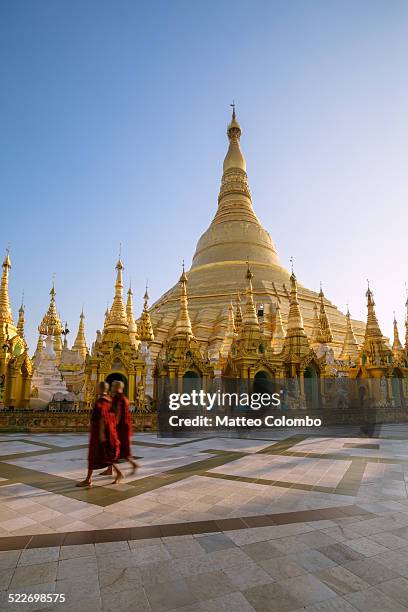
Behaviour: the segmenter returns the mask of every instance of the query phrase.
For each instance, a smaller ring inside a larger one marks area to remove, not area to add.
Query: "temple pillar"
[[[299,377],[299,382],[300,394],[301,398],[304,398],[305,394],[304,379],[304,373],[305,372],[301,371]]]
[[[7,400],[9,405],[11,406],[15,406],[16,396],[16,375],[14,372],[13,374],[9,374],[8,379],[6,383],[7,395]]]
[[[135,373],[131,373],[128,377],[128,386],[129,384],[128,393],[128,398],[131,404],[135,402],[135,378],[136,374]]]

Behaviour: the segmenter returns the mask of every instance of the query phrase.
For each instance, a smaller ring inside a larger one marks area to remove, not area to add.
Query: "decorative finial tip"
[[[185,268],[184,259],[182,261],[182,273],[180,279],[180,283],[187,283],[187,276],[185,272]]]
[[[10,254],[10,249],[8,245],[5,251],[5,257],[3,263],[3,267],[7,267],[9,268],[11,267]]]

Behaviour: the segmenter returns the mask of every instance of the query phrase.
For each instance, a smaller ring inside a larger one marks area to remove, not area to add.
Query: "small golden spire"
[[[241,303],[240,292],[238,289],[237,293],[235,307],[235,326],[237,331],[239,331],[242,325],[242,316]]]
[[[144,304],[143,309],[139,323],[137,327],[140,341],[145,342],[151,342],[154,340],[154,336],[153,329],[148,308],[148,300],[149,298],[147,284],[146,289],[144,296]]]
[[[44,346],[43,336],[40,333],[39,335],[36,348],[36,350],[34,355],[37,359],[38,358],[42,355]]]
[[[227,333],[231,334],[235,334],[236,332],[235,322],[234,311],[234,307],[232,301],[231,301],[229,306],[228,309],[228,318],[227,329]]]
[[[374,337],[378,338],[382,338],[383,336],[379,326],[375,311],[375,303],[373,293],[370,288],[369,280],[367,279],[368,288],[366,292],[367,304],[367,321],[365,333],[365,339]]]
[[[56,337],[61,335],[62,331],[62,325],[58,313],[57,313],[55,300],[56,296],[55,286],[53,281],[52,287],[50,291],[50,302],[48,310],[44,316],[42,320],[38,329],[39,333],[44,336],[52,336]]]
[[[119,258],[115,268],[117,272],[115,287],[115,294],[111,309],[110,309],[108,322],[104,321],[107,328],[118,328],[127,327],[128,325],[125,307],[123,300],[123,280],[122,278],[124,267],[120,257]]]
[[[339,360],[351,362],[350,361],[356,362],[359,352],[359,346],[355,336],[350,313],[347,305],[346,322],[346,332],[343,343],[341,352],[339,356]]]
[[[254,301],[253,288],[252,284],[253,274],[251,270],[249,265],[249,261],[247,259],[247,268],[246,277],[247,281],[246,300],[245,308],[242,321],[242,328],[248,329],[251,328],[258,331],[260,328],[255,306]]]
[[[17,331],[20,338],[24,339],[24,333],[25,317],[24,296],[24,292],[23,290],[22,296],[22,300],[21,305],[19,309],[19,316],[17,326]]]
[[[311,335],[311,340],[312,346],[318,345],[321,332],[319,315],[317,302],[315,302],[313,307],[314,313],[313,319],[313,323]]]
[[[327,315],[324,302],[324,295],[322,287],[322,283],[320,283],[320,290],[319,294],[320,302],[320,313],[319,317],[320,329],[320,333],[318,338],[318,342],[324,344],[332,343],[333,339],[331,328]]]
[[[290,278],[291,287],[289,297],[289,310],[287,328],[283,349],[286,359],[298,359],[302,356],[308,354],[310,347],[308,339],[304,329],[303,319],[298,299],[297,288],[297,280],[293,269]]]
[[[371,365],[385,365],[389,363],[392,353],[386,341],[383,336],[379,326],[375,311],[375,305],[373,293],[367,280],[368,286],[366,294],[367,300],[367,320],[362,351],[368,362]]]
[[[229,353],[232,344],[236,336],[236,330],[234,316],[234,307],[232,301],[231,301],[228,308],[228,314],[227,327],[220,349],[219,353],[221,358],[226,359]]]
[[[109,303],[108,301],[104,317],[104,328],[108,325],[109,321]]]
[[[401,358],[402,358],[404,354],[404,350],[399,337],[398,326],[395,314],[395,310],[394,312],[393,329],[394,338],[392,348],[393,353],[394,357],[397,361]]]
[[[86,343],[84,326],[84,322],[85,316],[82,308],[80,317],[77,335],[74,343],[71,350],[77,351],[84,360],[88,352],[88,349]]]
[[[134,318],[133,309],[133,293],[130,285],[127,293],[127,297],[126,312],[129,332],[132,344],[136,346],[136,342],[138,339],[138,331],[136,322]]]
[[[192,337],[193,335],[192,327],[188,309],[187,283],[188,281],[185,271],[184,266],[184,262],[183,260],[182,269],[182,273],[179,280],[180,288],[180,299],[179,310],[176,322],[175,329],[175,336],[183,336]]]
[[[294,332],[301,333],[302,336],[306,335],[304,329],[303,318],[301,313],[298,299],[297,288],[297,278],[292,268],[292,273],[290,277],[291,288],[290,292],[289,307],[288,323],[287,330],[287,334],[290,334]]]
[[[281,352],[283,348],[285,335],[279,302],[277,302],[275,306],[275,326],[271,343],[274,354],[277,354]]]
[[[10,304],[8,288],[9,271],[11,267],[11,263],[9,255],[9,251],[7,248],[5,258],[2,265],[3,269],[0,288],[0,323],[4,323],[14,325]]]

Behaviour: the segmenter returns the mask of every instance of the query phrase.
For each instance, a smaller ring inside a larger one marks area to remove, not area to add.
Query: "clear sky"
[[[2,0],[0,7],[0,186],[2,251],[10,244],[13,265],[10,286],[15,317],[24,288],[29,346],[35,350],[38,323],[47,307],[52,276],[56,273],[57,307],[72,329],[71,342],[84,303],[88,344],[102,323],[107,300],[112,298],[116,262],[121,241],[126,283],[131,278],[135,296],[135,313],[138,317],[147,277],[153,302],[179,278],[182,257],[190,264],[198,237],[207,228],[216,208],[231,100],[236,100],[255,211],[274,239],[284,265],[293,254],[298,280],[316,290],[322,280],[327,297],[343,309],[348,301],[354,318],[365,318],[366,277],[370,279],[383,332],[390,335],[395,309],[402,333],[407,269],[408,185],[408,4],[405,0],[215,1],[164,1]]]

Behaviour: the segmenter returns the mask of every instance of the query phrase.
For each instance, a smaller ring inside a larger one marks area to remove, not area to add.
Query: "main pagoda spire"
[[[8,250],[7,251],[2,266],[3,270],[1,279],[0,292],[0,323],[14,325],[12,313],[10,305],[8,287],[9,271],[11,267],[11,263]]]
[[[240,146],[240,142],[242,131],[233,105],[232,118],[227,128],[228,148],[224,161],[217,211],[209,228],[200,238],[193,259],[192,270],[200,266],[220,262],[241,262],[248,259],[252,262],[273,265],[279,264],[276,250],[269,234],[261,225],[252,207],[252,200],[246,170],[246,162]]]

